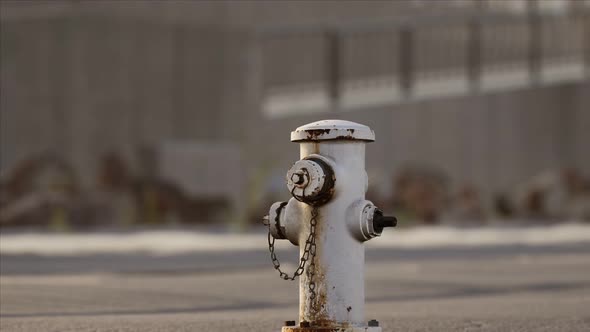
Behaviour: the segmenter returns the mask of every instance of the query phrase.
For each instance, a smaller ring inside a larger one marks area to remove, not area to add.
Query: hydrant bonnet
[[[294,142],[319,141],[332,140],[356,140],[369,142],[373,142],[375,139],[375,134],[370,128],[364,125],[344,120],[322,120],[299,127],[292,132],[291,133],[291,141]]]

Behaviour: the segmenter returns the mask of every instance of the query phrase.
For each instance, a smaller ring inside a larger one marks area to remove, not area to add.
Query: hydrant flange
[[[295,327],[283,326],[281,332],[332,332],[336,331],[341,332],[382,332],[382,327],[342,327],[338,328],[328,327]]]

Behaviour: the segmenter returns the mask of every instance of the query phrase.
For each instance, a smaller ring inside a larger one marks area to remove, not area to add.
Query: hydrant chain
[[[314,272],[311,276],[315,273],[315,264],[316,244],[315,240],[318,210],[316,206],[312,210],[312,216],[310,220],[310,232],[306,241],[304,252],[300,259],[299,265],[295,272],[291,276],[280,269],[280,263],[275,252],[275,239],[272,235],[271,230],[271,224],[268,225],[269,228],[267,237],[271,259],[274,267],[279,273],[280,277],[285,280],[293,280],[304,272],[306,264],[311,254],[311,260],[310,267],[311,265]],[[275,222],[278,223],[280,212],[285,206],[287,202],[284,202],[277,208]],[[312,290],[315,288],[315,282],[313,285],[313,289],[310,287],[310,290],[313,295],[312,299],[315,298],[315,291]],[[310,278],[310,285],[313,281]]]
[[[316,290],[316,284],[314,280],[316,269],[315,261],[316,249],[316,243],[315,230],[317,223],[317,217],[319,213],[317,207],[313,207],[311,212],[310,227],[310,235],[313,230],[314,237],[311,240],[310,248],[310,252],[312,257],[310,264],[307,269],[308,282],[308,286],[310,295],[309,297],[311,306],[311,312],[317,313],[318,311],[316,297],[317,297]]]

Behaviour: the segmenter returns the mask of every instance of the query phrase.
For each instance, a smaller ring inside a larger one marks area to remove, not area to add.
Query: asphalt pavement
[[[283,321],[297,319],[298,303],[297,283],[280,280],[271,265],[266,252],[259,250],[234,251],[157,255],[143,253],[67,256],[0,255],[0,331],[279,331]],[[378,319],[385,331],[590,331],[590,243],[552,246],[512,246],[401,250],[373,248],[367,251],[366,278],[366,319]],[[284,250],[280,252],[294,262],[295,250]]]

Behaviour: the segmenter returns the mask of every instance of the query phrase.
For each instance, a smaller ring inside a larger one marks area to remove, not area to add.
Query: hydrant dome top
[[[375,134],[369,127],[358,123],[342,120],[322,120],[301,126],[291,132],[291,141],[294,142],[319,141],[330,140],[357,140],[371,142],[375,140]]]

